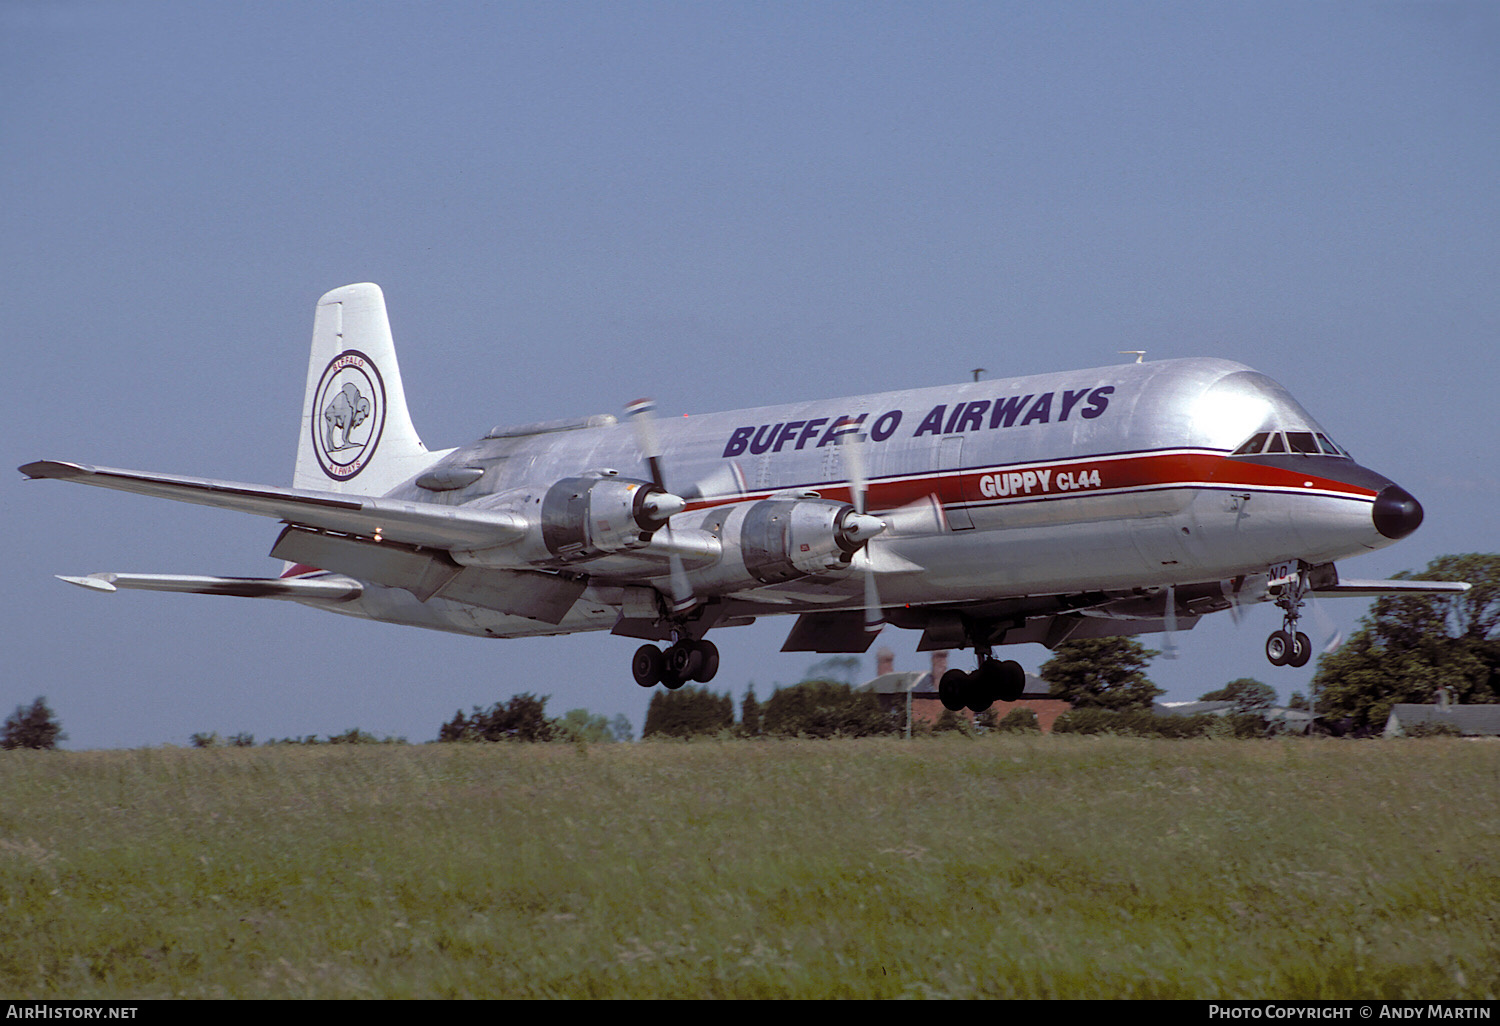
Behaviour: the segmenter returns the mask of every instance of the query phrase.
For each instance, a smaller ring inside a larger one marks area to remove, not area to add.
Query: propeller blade
[[[878,634],[885,624],[882,606],[879,599],[875,573],[872,568],[865,571],[865,630],[867,634]]]
[[[671,493],[666,488],[661,458],[662,452],[654,421],[655,402],[647,397],[627,404],[625,411],[634,428],[638,447],[653,483],[661,491],[646,497],[645,506],[653,518],[662,521],[662,529],[670,540],[672,532],[670,518],[686,508],[687,500]],[[669,585],[673,613],[680,613],[692,608],[697,602],[680,555],[672,554],[669,558]]]
[[[852,503],[857,513],[864,514],[866,509],[866,499],[867,481],[862,440],[859,435],[859,423],[853,419],[845,418],[833,428],[847,469]]]
[[[1175,599],[1175,585],[1167,585],[1166,592],[1164,623],[1164,640],[1162,658],[1176,661],[1178,654],[1174,637],[1177,630],[1177,615]]]
[[[1345,640],[1342,631],[1315,598],[1314,594],[1310,592],[1308,596],[1308,602],[1315,622],[1324,638],[1321,650],[1324,654],[1331,654],[1338,650]]]
[[[862,560],[864,572],[865,631],[872,636],[882,631],[885,621],[879,597],[874,562],[869,558],[871,541],[887,528],[886,521],[866,513],[868,482],[865,463],[863,440],[859,433],[859,422],[851,418],[844,418],[834,429],[847,472],[851,501],[855,512],[844,519],[844,529],[848,539],[859,544],[866,558]]]
[[[892,535],[931,535],[945,532],[948,526],[937,496],[930,494],[925,498],[885,512],[880,515]]]

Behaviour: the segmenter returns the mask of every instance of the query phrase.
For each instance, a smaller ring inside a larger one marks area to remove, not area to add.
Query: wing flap
[[[329,531],[387,539],[417,546],[471,549],[504,545],[523,537],[526,527],[519,517],[504,511],[476,511],[427,503],[266,486],[53,461],[37,461],[18,468],[31,479],[56,479],[275,518],[291,524]]]

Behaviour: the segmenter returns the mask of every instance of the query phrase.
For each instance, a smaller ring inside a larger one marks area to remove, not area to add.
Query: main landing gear
[[[1297,630],[1301,604],[1309,590],[1308,575],[1305,570],[1299,570],[1295,576],[1283,586],[1282,593],[1275,599],[1276,603],[1284,612],[1282,629],[1274,632],[1267,638],[1265,649],[1267,657],[1272,665],[1299,667],[1306,665],[1312,656],[1311,642],[1307,635]]]
[[[1025,672],[1017,661],[995,659],[989,645],[976,643],[975,647],[979,662],[976,670],[971,673],[956,669],[949,669],[938,682],[939,699],[947,710],[956,711],[966,708],[977,714],[986,710],[996,701],[1012,702],[1020,698],[1025,688]]]
[[[681,637],[664,651],[653,645],[643,645],[636,652],[632,662],[632,672],[637,685],[649,688],[659,683],[672,690],[676,690],[691,680],[707,684],[716,675],[719,665],[719,652],[712,642]]]

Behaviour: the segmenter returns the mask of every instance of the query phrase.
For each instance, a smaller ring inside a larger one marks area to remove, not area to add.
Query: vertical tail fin
[[[409,415],[382,291],[374,283],[347,285],[324,294],[317,304],[293,483],[294,487],[376,496],[384,494],[429,466],[442,454],[430,454],[418,436]]]

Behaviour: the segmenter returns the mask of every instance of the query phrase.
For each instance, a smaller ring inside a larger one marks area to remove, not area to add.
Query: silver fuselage
[[[668,490],[695,497],[671,522],[672,530],[724,533],[727,510],[781,493],[816,493],[824,499],[849,500],[849,466],[830,429],[843,418],[861,418],[871,514],[926,508],[932,517],[895,517],[881,545],[908,565],[879,579],[884,607],[951,608],[1009,598],[1131,591],[1237,579],[1290,559],[1318,565],[1379,548],[1397,539],[1379,529],[1372,511],[1389,481],[1343,455],[1294,453],[1235,456],[1233,451],[1257,432],[1321,433],[1322,429],[1282,386],[1245,366],[1217,359],[1184,359],[953,385],[665,419],[658,423]],[[548,430],[500,430],[446,455],[436,468],[479,468],[484,473],[465,487],[434,491],[409,480],[389,497],[477,509],[496,497],[597,471],[642,477],[640,450],[629,426],[604,417]],[[668,571],[660,562],[621,552],[566,569],[588,577],[587,589],[558,623],[502,612],[504,600],[475,604],[434,595],[421,602],[409,590],[371,585],[352,603],[309,603],[348,614],[475,634],[505,637],[612,629],[626,608],[647,606]],[[689,562],[694,590],[721,600],[729,618],[858,608],[863,588],[857,574],[832,572],[771,584],[726,585],[722,566]],[[496,572],[494,589],[523,588],[526,581]]]

